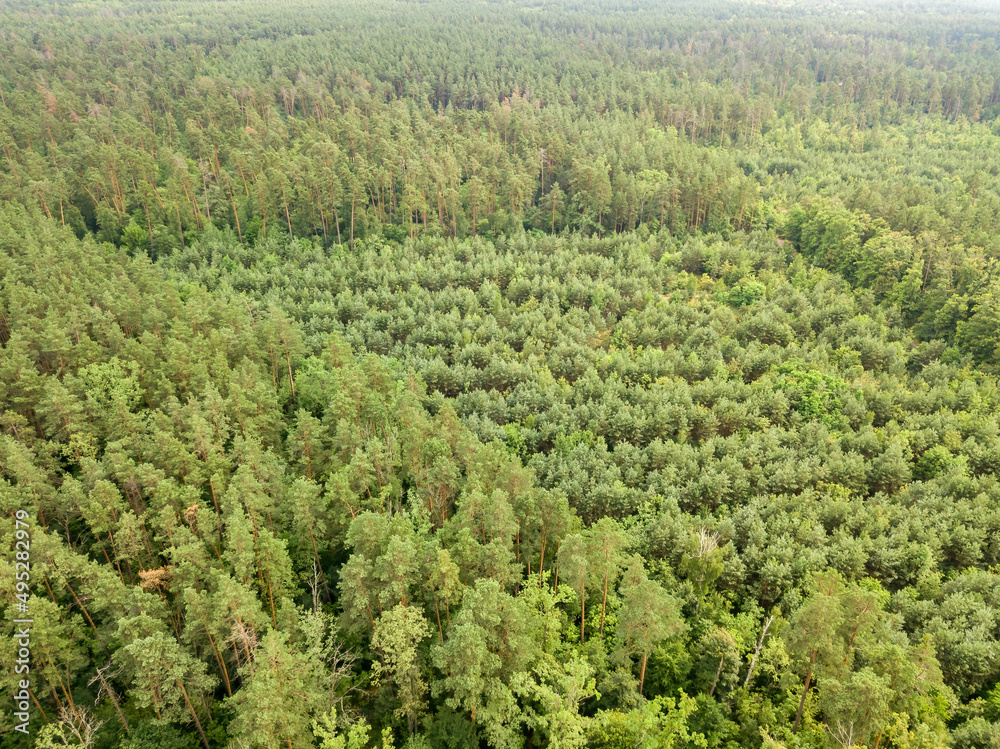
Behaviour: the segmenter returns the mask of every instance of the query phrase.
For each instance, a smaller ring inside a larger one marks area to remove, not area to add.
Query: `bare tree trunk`
[[[714,692],[717,686],[721,673],[724,663],[725,657],[724,655],[720,657],[719,663],[709,694],[710,697],[714,695]]]
[[[181,690],[188,708],[192,716],[198,732],[205,747],[205,749],[211,749],[206,736],[192,704],[186,690],[180,680],[176,680],[177,685],[179,686]]]
[[[604,577],[604,582],[602,604],[600,621],[599,632],[602,636],[604,626],[606,610],[606,606],[608,587],[608,577],[607,573]]]
[[[96,681],[100,681],[100,686],[97,699],[100,700],[101,695],[106,693],[110,699],[121,723],[127,733],[130,729],[129,724],[121,708],[119,699],[112,686],[104,673],[110,667],[110,662],[106,666],[97,669],[97,674],[94,678],[90,680],[89,685]]]
[[[754,671],[757,659],[761,650],[768,630],[775,618],[776,614],[772,614],[767,620],[761,634],[754,651],[746,678],[743,687],[747,687]]]
[[[800,724],[805,702],[811,682],[812,672],[817,652],[815,649],[811,656],[807,672],[805,684],[800,701],[793,727],[793,734],[797,733]]]
[[[541,540],[539,571],[539,587],[541,587],[543,580],[542,576],[544,565],[544,561],[547,539],[547,533],[543,533]]]

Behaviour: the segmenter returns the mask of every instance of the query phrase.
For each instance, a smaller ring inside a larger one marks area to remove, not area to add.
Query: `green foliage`
[[[789,391],[796,410],[808,420],[819,420],[831,428],[837,428],[845,424],[842,414],[844,404],[842,398],[847,388],[846,382],[841,378],[817,371],[804,368],[804,362],[789,359],[774,371],[778,376],[776,387]]]
[[[19,509],[31,522],[32,738],[5,732],[3,746],[439,748],[480,747],[984,747],[996,745],[1000,708],[1000,390],[998,35],[996,12],[946,1],[929,10],[866,4],[599,3],[259,3],[59,4],[46,10],[19,0],[4,5],[0,53],[0,544],[16,549]],[[18,643],[11,622],[19,569],[10,555],[1,558],[0,696],[10,705]]]
[[[185,734],[171,726],[161,725],[154,722],[142,722],[133,727],[121,741],[120,746],[124,749],[194,749],[199,745],[196,735]]]
[[[337,726],[338,722],[333,714],[328,714],[313,722],[313,732],[319,740],[319,749],[365,749],[369,742],[370,727],[364,718],[349,726],[346,731],[339,731]]]
[[[706,747],[707,743],[704,736],[689,729],[689,721],[696,708],[695,700],[682,693],[677,699],[657,698],[646,703],[642,708],[627,713],[603,711],[597,715],[590,730],[589,743],[590,747],[613,749],[620,747],[660,747],[667,749],[683,746]]]
[[[762,283],[753,279],[741,281],[738,285],[717,294],[719,301],[726,303],[738,308],[751,306],[763,298],[766,288]]]
[[[374,663],[372,669],[373,681],[376,685],[384,678],[391,681],[395,688],[395,695],[401,704],[396,713],[407,718],[410,735],[415,732],[418,719],[426,710],[425,696],[429,688],[422,678],[417,649],[421,642],[431,635],[431,631],[421,612],[414,607],[398,605],[382,615],[376,623],[370,645],[379,652],[381,660]]]

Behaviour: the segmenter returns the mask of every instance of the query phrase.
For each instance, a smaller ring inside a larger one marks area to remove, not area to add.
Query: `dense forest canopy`
[[[0,710],[3,747],[169,749],[756,748],[996,749],[1000,728],[1000,12],[987,2],[507,2],[403,1],[7,2],[0,5],[0,598],[0,698],[29,704],[29,721]],[[24,612],[30,612],[30,672],[17,667]]]

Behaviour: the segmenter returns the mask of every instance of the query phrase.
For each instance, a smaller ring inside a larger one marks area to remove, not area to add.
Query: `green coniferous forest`
[[[4,0],[0,5],[0,742],[3,748],[184,749],[998,749],[1000,738],[1000,8],[985,0],[407,0]]]

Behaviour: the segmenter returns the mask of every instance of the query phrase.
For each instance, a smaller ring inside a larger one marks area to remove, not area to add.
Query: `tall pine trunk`
[[[818,651],[813,649],[810,659],[807,671],[804,689],[803,690],[793,726],[793,734],[797,733],[800,724],[805,702],[811,682],[814,662]]]

